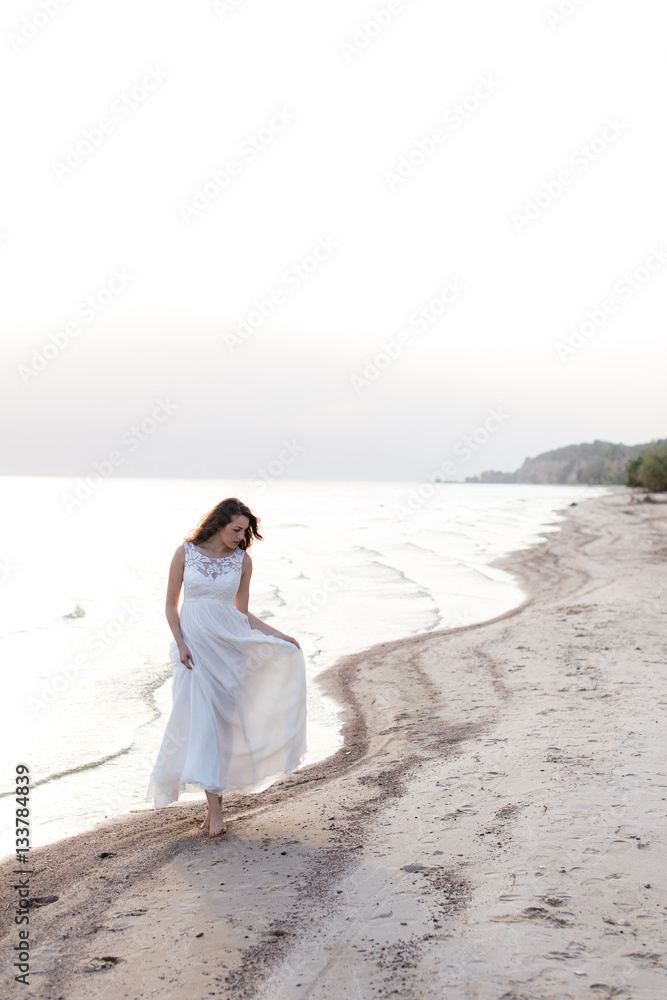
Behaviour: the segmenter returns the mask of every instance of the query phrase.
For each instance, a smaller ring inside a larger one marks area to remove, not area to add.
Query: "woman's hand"
[[[179,644],[178,649],[181,662],[190,670],[194,665],[193,661],[192,656],[188,648],[185,644]]]
[[[251,613],[247,610],[242,612],[246,616],[252,630],[260,631],[265,635],[275,637],[293,643],[297,648],[301,648],[299,642],[294,638],[274,628]],[[241,610],[239,607],[237,610]]]
[[[301,648],[299,642],[294,638],[287,635],[283,633],[278,633],[277,636],[278,637],[289,642],[293,643],[297,648]]]

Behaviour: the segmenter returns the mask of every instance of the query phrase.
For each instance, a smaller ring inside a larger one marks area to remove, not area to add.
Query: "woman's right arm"
[[[176,551],[172,560],[169,573],[165,609],[166,617],[178,648],[181,662],[190,670],[193,665],[191,654],[185,643],[181,632],[178,605],[183,579],[185,560],[185,548],[182,544]]]

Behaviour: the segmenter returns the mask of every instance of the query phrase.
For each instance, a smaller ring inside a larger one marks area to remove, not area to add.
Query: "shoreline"
[[[85,747],[81,749],[80,763],[72,763],[70,752],[66,761],[55,762],[37,775],[33,787],[45,786],[33,801],[37,823],[32,833],[34,847],[45,847],[94,829],[104,822],[133,815],[147,808],[142,797],[131,791],[131,761],[148,726],[165,726],[171,706],[171,665],[163,665],[159,675],[144,679],[137,697],[137,711],[144,709],[147,716],[136,722],[133,734],[123,747],[111,742],[112,749],[106,752],[98,742],[90,754]],[[476,591],[471,598],[473,609],[466,605],[464,617],[450,610],[446,616],[438,612],[435,620],[402,621],[404,627],[396,628],[381,618],[365,635],[357,634],[353,643],[325,654],[327,663],[314,665],[324,651],[317,642],[309,683],[316,693],[319,675],[339,663],[343,657],[362,652],[384,641],[388,631],[393,642],[415,637],[426,632],[440,632],[456,627],[457,620],[476,625],[489,621],[488,615],[498,615],[522,606],[524,597],[515,578],[506,578],[494,584],[501,594],[488,594],[492,601],[492,607],[485,606],[484,596],[479,607],[474,607],[474,601],[481,597]],[[344,702],[338,698],[328,704],[327,710],[320,716],[321,730],[313,717],[309,732],[314,752],[307,754],[306,765],[319,763],[335,752],[342,740],[340,717],[345,710]],[[539,537],[545,537],[557,517],[555,531],[571,498],[571,489],[563,487],[569,495],[560,499],[558,508],[528,519],[529,535],[503,543],[504,555],[509,557],[524,548],[534,545]],[[8,789],[0,795],[3,826],[7,832],[5,852],[0,853],[0,864],[9,857],[9,836],[11,793]],[[123,795],[108,783],[117,766],[122,773]],[[480,567],[467,564],[467,572],[486,574],[484,567],[496,567],[497,561],[487,561],[485,556]],[[60,730],[52,731],[53,743],[57,745],[66,719],[62,719]],[[60,801],[69,802],[69,817],[60,814]],[[168,699],[158,707],[154,696],[158,690]],[[191,793],[180,797],[183,805],[193,802]],[[466,581],[462,580],[457,590],[467,594]],[[88,801],[86,782],[93,788],[93,797]],[[143,764],[151,755],[144,749]],[[452,596],[456,607],[456,591]]]
[[[612,629],[632,629],[640,618],[609,613],[608,603],[629,609],[634,599],[628,580],[664,579],[667,519],[661,506],[631,503],[629,490],[581,502],[544,541],[492,563],[514,574],[528,597],[522,604],[489,621],[381,643],[337,661],[316,678],[320,688],[346,706],[341,714],[344,745],[330,757],[301,769],[256,795],[231,796],[224,809],[229,832],[220,840],[206,840],[198,830],[204,803],[178,804],[117,819],[32,851],[34,897],[59,899],[34,909],[32,984],[44,997],[143,996],[197,995],[199,989],[220,997],[291,997],[302,982],[318,996],[355,996],[361,982],[383,997],[397,988],[417,997],[427,987],[463,997],[473,971],[479,979],[479,998],[516,997],[539,988],[541,997],[624,996],[623,989],[641,986],[658,998],[660,943],[636,944],[640,958],[617,960],[638,979],[591,978],[592,940],[602,927],[600,948],[625,930],[609,911],[574,949],[571,895],[557,885],[515,914],[485,913],[495,855],[510,854],[513,879],[496,898],[495,910],[510,910],[528,884],[548,875],[528,872],[525,844],[546,861],[554,851],[543,818],[564,809],[562,790],[583,811],[590,796],[578,798],[576,759],[586,775],[585,754],[565,754],[564,733],[580,742],[594,730],[594,719],[573,724],[580,706],[561,708],[575,682],[583,699],[617,699],[616,691],[599,691],[602,673],[613,673],[613,664],[577,664],[623,645],[598,646],[584,658],[571,658],[586,628],[596,640]],[[643,613],[642,647],[649,641],[660,684],[664,682],[664,641],[654,623],[664,611],[666,589]],[[658,884],[655,819],[653,834],[620,832],[620,843],[630,840],[646,884]],[[517,720],[535,727],[546,703],[550,734],[546,767],[534,769],[535,748]],[[564,959],[547,948],[536,964],[551,971],[536,984],[527,974],[536,936],[557,940]],[[552,690],[539,666],[569,658],[575,680]],[[497,954],[488,944],[503,927],[518,951],[512,974],[502,979],[507,937],[496,939]],[[614,679],[629,707],[639,682],[624,680],[626,668]],[[604,874],[595,888],[611,909],[614,877]],[[527,788],[549,770],[561,770],[554,787]],[[13,936],[12,911],[3,910],[3,933]],[[667,904],[662,884],[648,914]],[[594,857],[597,826],[590,822],[587,837]],[[628,572],[619,582],[614,561],[622,557]],[[508,752],[520,766],[517,774],[505,769]],[[655,933],[646,915],[640,941]],[[1,863],[6,885],[14,861]],[[517,641],[522,663],[510,665]],[[591,992],[595,983],[621,992]],[[558,602],[583,599],[564,610]],[[585,740],[604,742],[597,730]],[[580,632],[570,637],[570,617]],[[604,809],[597,824],[606,830]]]

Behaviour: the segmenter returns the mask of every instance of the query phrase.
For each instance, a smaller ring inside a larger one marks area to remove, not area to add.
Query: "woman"
[[[196,531],[176,550],[170,568],[165,613],[174,637],[169,653],[174,666],[173,705],[146,798],[160,808],[177,799],[180,790],[205,789],[208,809],[202,827],[213,837],[226,831],[221,809],[223,791],[267,786],[273,779],[298,767],[306,752],[306,695],[304,655],[297,640],[271,627],[248,611],[252,562],[248,551],[254,539],[261,540],[256,516],[238,498],[226,498],[205,515]],[[178,602],[182,585],[185,594],[179,617]]]

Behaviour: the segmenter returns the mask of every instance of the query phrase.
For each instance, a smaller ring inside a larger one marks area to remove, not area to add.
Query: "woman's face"
[[[224,528],[220,529],[219,535],[223,543],[230,548],[235,548],[244,538],[245,532],[249,525],[249,520],[246,516],[239,515],[231,520]]]

